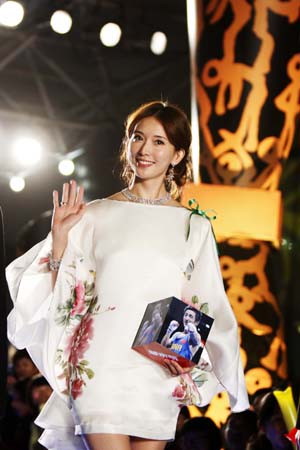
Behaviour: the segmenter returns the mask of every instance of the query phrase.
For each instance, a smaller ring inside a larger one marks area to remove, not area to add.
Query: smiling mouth
[[[145,166],[143,167],[149,166],[155,164],[153,161],[147,160],[138,159],[137,162],[136,160],[138,166]]]

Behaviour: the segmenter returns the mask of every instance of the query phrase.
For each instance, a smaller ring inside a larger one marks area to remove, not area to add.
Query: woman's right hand
[[[62,201],[59,204],[59,194],[57,190],[53,191],[53,207],[54,205],[52,220],[52,225],[51,227],[53,239],[53,247],[60,247],[61,249],[66,246],[69,232],[74,225],[78,223],[84,214],[86,206],[83,200],[84,189],[81,185],[77,193],[77,184],[73,179],[69,183],[63,183]]]

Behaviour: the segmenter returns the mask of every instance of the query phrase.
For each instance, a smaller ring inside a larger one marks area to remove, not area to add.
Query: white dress
[[[78,435],[88,433],[114,433],[164,440],[173,439],[180,405],[195,403],[199,405],[206,405],[217,392],[227,390],[233,411],[241,411],[249,407],[240,360],[236,321],[224,290],[210,221],[184,208],[169,206],[148,205],[107,199],[90,202],[83,219],[71,230],[54,291],[51,291],[51,275],[47,264],[51,243],[51,235],[8,266],[7,278],[14,305],[8,319],[9,339],[18,348],[26,347],[36,364],[52,386],[54,391],[35,423],[46,429],[40,441],[49,449],[79,449],[85,447]],[[173,377],[165,369],[135,351],[131,347],[147,304],[173,295],[185,302],[208,303],[209,313],[215,320],[209,336],[201,365],[188,375]],[[187,231],[190,224],[190,231],[187,239]]]

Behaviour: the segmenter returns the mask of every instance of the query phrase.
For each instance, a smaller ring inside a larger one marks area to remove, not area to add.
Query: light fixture
[[[36,139],[28,137],[24,137],[17,140],[14,145],[14,155],[17,161],[24,166],[31,166],[37,163],[41,159],[41,155],[42,151],[41,145]]]
[[[21,23],[23,19],[24,15],[24,9],[22,5],[18,2],[16,1],[5,1],[0,7],[0,24],[9,27],[15,27]]]
[[[58,168],[60,173],[65,176],[71,175],[74,171],[75,169],[75,165],[73,161],[69,159],[65,159],[59,162]]]
[[[61,10],[56,10],[52,15],[50,20],[50,24],[53,30],[57,33],[61,34],[65,34],[69,32],[72,26],[72,19],[70,15],[70,14],[65,11]]]
[[[121,38],[122,32],[120,26],[115,23],[109,22],[111,23],[107,23],[101,28],[100,33],[100,39],[103,45],[107,46],[108,47],[112,47],[116,46],[119,42]]]
[[[165,50],[167,45],[167,38],[165,34],[165,33],[158,31],[154,33],[153,34],[151,38],[150,47],[150,48],[153,53],[157,55],[163,54]]]
[[[11,178],[9,184],[12,191],[17,192],[19,192],[23,190],[25,186],[25,181],[23,177],[18,176],[14,176],[12,177]]]

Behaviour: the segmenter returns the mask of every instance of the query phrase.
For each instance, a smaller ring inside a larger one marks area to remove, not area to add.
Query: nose
[[[143,143],[142,141],[139,149],[139,152],[137,152],[141,155],[149,155],[150,151],[150,145],[148,141],[149,140],[144,140]]]

